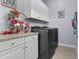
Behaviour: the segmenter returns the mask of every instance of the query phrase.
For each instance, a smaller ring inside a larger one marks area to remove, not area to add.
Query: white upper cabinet
[[[33,18],[41,20],[46,21],[48,22],[49,20],[49,10],[47,6],[40,0],[24,0],[24,4],[25,8],[24,12],[28,19],[29,18]]]

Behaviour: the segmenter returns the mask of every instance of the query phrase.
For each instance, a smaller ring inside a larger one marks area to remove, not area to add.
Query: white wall
[[[49,27],[54,27],[52,28],[57,27],[59,30],[59,42],[62,43],[69,45],[75,46],[76,44],[76,40],[73,35],[73,29],[71,23],[71,18],[72,20],[74,16],[74,12],[77,11],[77,0],[50,0],[48,3],[50,10],[50,18]],[[57,11],[63,11],[61,10],[65,11],[65,18],[59,19],[61,18],[57,18]]]
[[[0,31],[4,31],[4,30],[8,29],[8,25],[7,27],[8,23],[8,14],[10,9],[5,7],[6,6],[2,6],[0,2]],[[0,1],[1,1],[2,0],[0,0]]]

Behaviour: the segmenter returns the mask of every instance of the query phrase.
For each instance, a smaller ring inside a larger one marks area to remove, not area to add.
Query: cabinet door
[[[46,21],[48,21],[49,17],[49,11],[47,6],[40,0],[32,0],[31,3],[31,17],[41,20]]]
[[[22,48],[18,49],[14,51],[11,52],[7,51],[10,53],[7,54],[6,52],[6,55],[1,56],[0,59],[24,59],[24,49],[20,49]]]
[[[26,46],[28,47],[25,49],[25,59],[37,59],[38,57],[38,44],[34,43]]]

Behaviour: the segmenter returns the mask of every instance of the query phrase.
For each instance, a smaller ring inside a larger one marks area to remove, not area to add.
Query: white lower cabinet
[[[38,46],[37,48],[38,44],[33,43],[31,44],[26,46],[25,51],[25,59],[37,59],[38,57]]]
[[[0,59],[24,59],[24,49],[22,48],[21,48],[14,50],[10,51],[8,50],[7,52],[3,53],[4,55],[0,57]]]
[[[2,48],[0,47],[0,48],[2,52],[0,52],[0,59],[37,59],[38,58],[38,35],[32,35],[33,36],[23,37],[23,38],[14,39],[14,41],[10,40],[11,42],[8,41],[9,43],[7,43],[7,45],[5,45],[4,44],[0,46],[4,46],[5,47],[5,49],[3,47]],[[13,47],[7,50],[7,47],[5,47],[5,46]],[[5,43],[5,42],[0,42],[0,43]],[[21,40],[22,42],[19,41],[18,40]],[[9,43],[11,43],[9,44]],[[12,45],[10,46],[10,45]],[[21,39],[22,39],[22,40]],[[15,41],[15,42],[14,41]],[[18,42],[19,42],[19,43]],[[14,44],[13,43],[14,43]]]

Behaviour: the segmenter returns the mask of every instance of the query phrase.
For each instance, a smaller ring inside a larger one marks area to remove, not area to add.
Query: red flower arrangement
[[[18,20],[12,20],[9,22],[13,25],[13,29],[17,29],[19,31],[28,31],[29,29],[29,24],[26,22],[25,22]]]
[[[20,21],[21,20],[16,20],[16,16],[17,17],[17,19],[20,14],[16,9],[12,9],[9,14],[9,17],[10,29],[9,29],[5,31],[0,33],[1,34],[5,35],[8,34],[14,34],[22,32],[24,33],[29,31],[29,26],[28,22]]]

